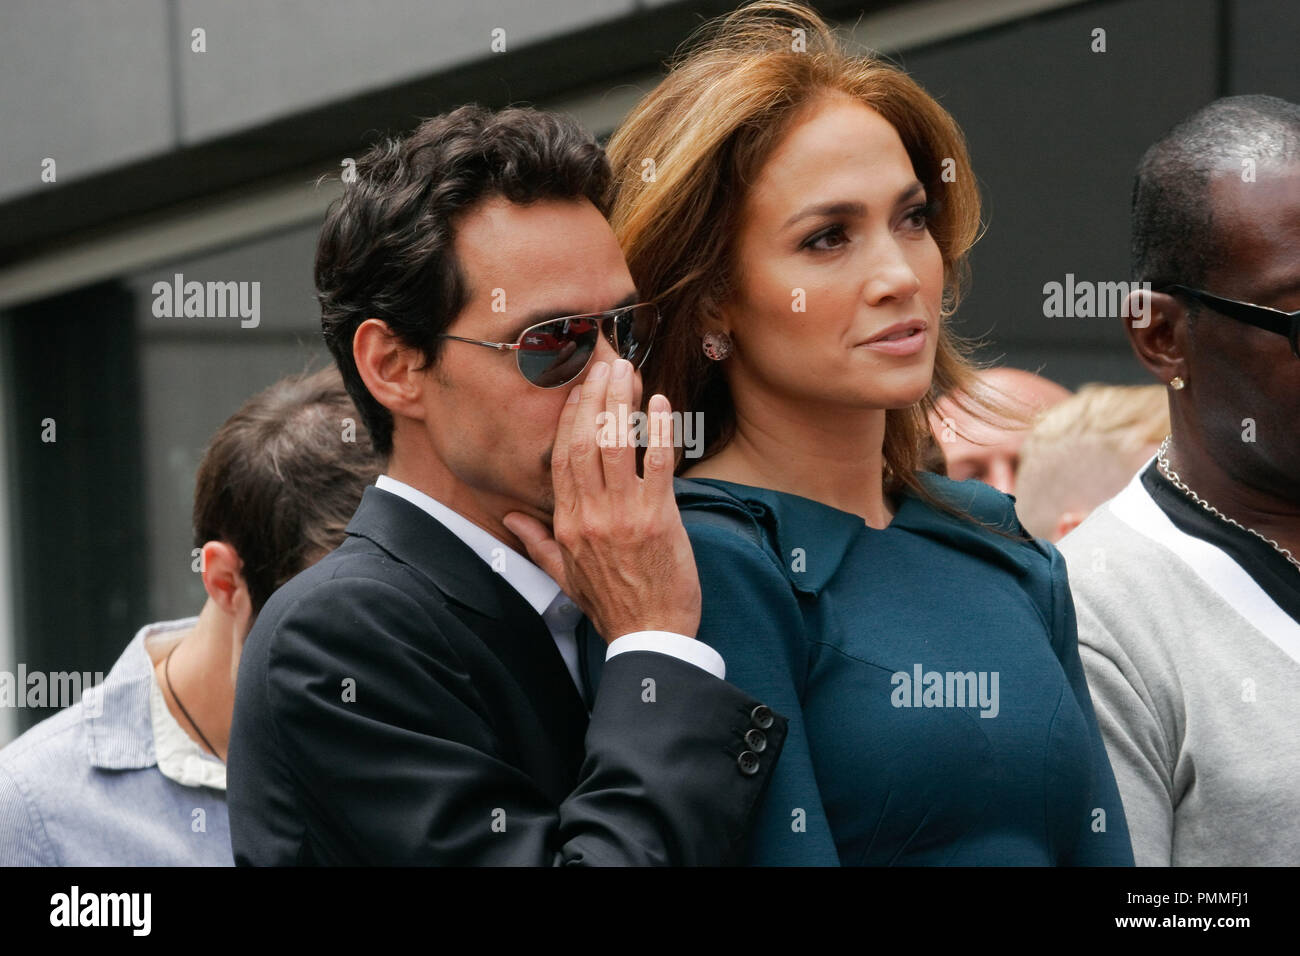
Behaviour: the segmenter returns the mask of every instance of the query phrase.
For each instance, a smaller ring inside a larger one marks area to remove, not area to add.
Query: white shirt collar
[[[581,615],[567,600],[556,601],[561,593],[560,586],[536,564],[457,512],[409,485],[385,474],[378,477],[375,484],[377,488],[402,498],[429,514],[468,546],[515,589],[540,616],[547,617],[548,609],[556,605],[556,611],[573,615],[572,627]]]

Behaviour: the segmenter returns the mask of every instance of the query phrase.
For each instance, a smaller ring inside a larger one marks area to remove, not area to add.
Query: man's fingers
[[[546,526],[534,517],[518,512],[511,512],[504,516],[502,521],[506,528],[520,540],[533,562],[560,585],[562,589],[566,589],[568,585],[561,549]]]
[[[600,427],[604,422],[605,405],[610,367],[604,361],[596,363],[583,384],[572,429],[568,452],[568,461],[578,493],[597,494],[604,490],[604,479],[599,442]]]
[[[674,431],[670,405],[665,396],[656,393],[649,401],[648,445],[643,464],[645,493],[648,501],[663,500],[674,500],[672,479],[675,466]]]
[[[605,402],[606,419],[600,434],[601,457],[606,488],[622,501],[636,482],[636,455],[632,436],[627,433],[636,407],[634,403],[635,380],[631,363],[620,358],[613,365]]]
[[[576,506],[576,492],[572,475],[570,459],[570,447],[574,422],[576,421],[581,386],[574,385],[561,412],[552,451],[552,481],[554,496],[554,508],[557,513],[570,513]]]

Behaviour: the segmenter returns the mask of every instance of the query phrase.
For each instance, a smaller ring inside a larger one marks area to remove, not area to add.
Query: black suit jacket
[[[240,665],[229,753],[228,805],[235,860],[242,865],[346,864],[717,864],[737,861],[751,817],[785,739],[786,721],[731,685],[686,662],[660,653],[627,652],[604,664],[590,714],[541,618],[508,583],[439,522],[402,498],[369,487],[340,547],[274,593],[246,640]],[[596,638],[583,663],[603,659],[604,643]]]

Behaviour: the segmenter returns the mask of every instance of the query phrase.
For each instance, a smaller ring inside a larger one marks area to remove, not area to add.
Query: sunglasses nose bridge
[[[616,356],[620,354],[620,347],[617,332],[617,321],[615,317],[608,315],[604,315],[598,321],[600,333],[600,338],[605,341]]]
[[[611,323],[602,323],[601,333],[597,338],[592,357],[588,362],[603,361],[611,364],[620,356],[616,337]]]

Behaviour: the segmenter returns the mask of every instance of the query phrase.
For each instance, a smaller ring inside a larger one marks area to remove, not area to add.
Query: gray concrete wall
[[[1071,387],[1093,380],[1145,382],[1145,372],[1131,355],[1118,318],[1045,318],[1043,286],[1071,275],[1095,282],[1128,281],[1128,210],[1133,172],[1143,151],[1171,124],[1214,98],[1218,53],[1216,0],[1133,0],[1086,5],[902,56],[902,62],[955,116],[966,132],[975,174],[983,189],[987,230],[972,256],[973,280],[970,295],[959,311],[959,326],[968,334],[990,338],[989,356],[1005,356],[1004,363],[1034,369]],[[1106,52],[1092,52],[1093,29],[1105,29]]]

